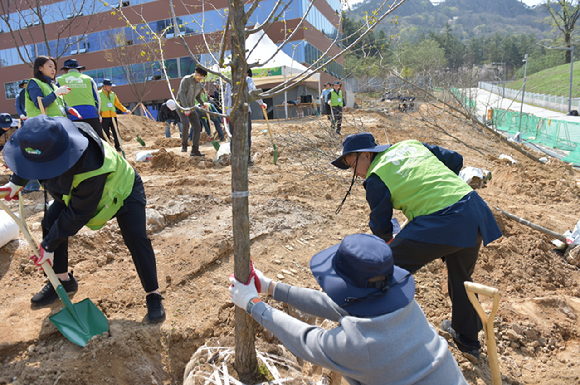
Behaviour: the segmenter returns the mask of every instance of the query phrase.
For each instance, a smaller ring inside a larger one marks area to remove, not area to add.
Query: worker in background
[[[177,97],[178,107],[178,112],[182,125],[182,152],[187,152],[187,148],[189,135],[190,125],[192,132],[192,144],[190,156],[202,157],[206,155],[199,152],[199,142],[201,131],[200,116],[194,107],[203,107],[203,101],[200,96],[203,86],[201,82],[207,75],[207,71],[200,67],[197,67],[193,74],[184,76],[181,81]]]
[[[328,120],[331,120],[330,112],[330,108],[327,101],[327,96],[330,91],[332,86],[330,82],[326,82],[320,96],[321,106],[321,114],[326,115],[327,115]]]
[[[19,83],[19,88],[20,90],[17,96],[16,95],[15,104],[16,112],[19,116],[21,122],[22,122],[27,118],[26,113],[25,107],[26,95],[26,87],[28,83],[28,80],[24,80]]]
[[[236,306],[246,310],[259,324],[277,337],[295,356],[327,369],[340,373],[349,384],[370,385],[407,384],[467,385],[466,381],[446,342],[429,323],[414,298],[415,284],[413,276],[408,272],[394,265],[391,251],[388,245],[377,236],[366,234],[347,235],[342,242],[316,254],[310,261],[311,272],[323,291],[293,286],[267,278],[261,271],[252,269],[248,284],[243,284],[230,274],[230,297]],[[286,303],[300,312],[336,322],[335,326],[329,329],[311,325],[269,305],[260,300],[258,293],[271,295],[275,300]]]
[[[483,328],[481,322],[467,295],[464,285],[465,280],[471,282],[481,244],[487,245],[503,235],[490,209],[480,196],[458,176],[463,164],[463,157],[459,154],[434,145],[423,144],[415,140],[407,140],[391,145],[378,145],[371,133],[364,132],[348,136],[343,143],[343,154],[331,163],[339,169],[353,169],[351,189],[357,176],[365,179],[366,198],[371,210],[369,224],[372,233],[390,244],[395,265],[414,273],[429,262],[442,258],[446,264],[448,276],[448,290],[452,305],[452,321],[444,320],[440,328],[450,333],[463,355],[474,363],[478,361],[480,346],[477,333]],[[409,221],[394,239],[392,215],[394,209],[401,210]]]
[[[173,122],[179,130],[181,138],[182,130],[182,124],[180,120],[179,115],[176,110],[176,104],[174,100],[170,99],[165,102],[161,106],[159,110],[158,119],[159,122],[165,122],[165,134],[166,138],[171,138],[171,126]]]
[[[83,122],[73,122],[66,118],[41,115],[27,120],[19,130],[10,138],[3,151],[6,164],[13,173],[8,184],[0,187],[0,191],[7,191],[6,200],[14,199],[29,179],[38,179],[54,200],[48,207],[41,222],[43,239],[39,246],[40,255],[32,258],[38,267],[46,261],[50,264],[67,293],[78,291],[78,284],[68,265],[68,238],[77,234],[84,225],[93,230],[98,230],[115,216],[125,243],[130,252],[142,285],[146,294],[147,322],[162,322],[166,317],[158,284],[155,256],[151,242],[146,233],[146,198],[143,183],[139,175],[124,158],[117,153],[95,133],[91,126]],[[34,306],[43,306],[53,303],[58,296],[50,281],[30,300]]]
[[[67,116],[73,121],[81,121],[90,124],[98,135],[100,137],[104,139],[101,122],[100,113],[100,98],[98,88],[96,82],[89,76],[81,73],[87,68],[84,66],[80,66],[76,59],[67,59],[61,69],[65,74],[57,78],[59,84],[64,85],[70,88],[71,92],[65,95],[64,99],[67,105],[75,108],[82,117],[82,120],[71,114]]]
[[[43,55],[39,55],[35,60],[33,66],[33,78],[30,79],[26,87],[25,110],[28,118],[34,117],[41,114],[42,110],[38,100],[40,99],[45,112],[49,116],[67,116],[67,111],[81,118],[74,108],[66,106],[63,96],[69,93],[71,89],[65,85],[59,86],[55,80],[57,63],[56,59]]]
[[[112,131],[112,134],[116,151],[121,151],[121,149],[117,131],[118,127],[118,123],[116,109],[117,109],[129,115],[131,111],[121,104],[116,94],[111,90],[115,86],[110,79],[103,79],[102,88],[99,92],[100,98],[101,100],[100,115],[102,119],[102,129],[104,133],[110,140],[111,136],[110,132]]]
[[[341,136],[341,129],[343,109],[346,113],[346,99],[341,88],[342,84],[338,80],[334,84],[332,89],[327,93],[326,100],[327,104],[330,108],[330,112],[332,124],[332,129],[336,129],[336,133]]]

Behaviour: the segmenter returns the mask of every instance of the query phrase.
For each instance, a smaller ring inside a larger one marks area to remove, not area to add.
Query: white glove
[[[18,117],[22,120],[28,119],[27,118],[27,116],[22,114]]]
[[[9,201],[12,200],[17,200],[19,199],[18,194],[18,192],[22,190],[24,186],[20,186],[16,185],[12,182],[10,182],[0,187],[0,192],[5,191],[9,193],[5,196],[5,200]]]
[[[255,275],[259,281],[260,285],[259,292],[267,294],[268,293],[268,289],[272,280],[273,279],[268,278],[259,270],[255,268],[254,269]]]
[[[230,298],[235,305],[245,310],[246,310],[248,303],[254,298],[259,298],[258,293],[255,286],[254,278],[252,275],[248,284],[244,284],[238,281],[232,273],[229,279],[231,284],[229,288]]]
[[[54,254],[54,252],[49,252],[47,251],[39,245],[40,255],[40,257],[34,255],[29,258],[32,259],[36,265],[40,267],[44,262],[48,262],[51,267],[53,266]]]
[[[59,86],[54,92],[55,95],[58,96],[65,95],[71,92],[71,88],[70,88],[67,86]]]

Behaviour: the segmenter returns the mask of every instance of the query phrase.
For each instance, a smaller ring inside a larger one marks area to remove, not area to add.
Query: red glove
[[[69,114],[74,116],[78,118],[78,119],[82,119],[82,117],[77,110],[72,107],[69,107],[68,112]]]
[[[12,200],[18,200],[19,198],[18,192],[22,190],[24,186],[18,186],[11,182],[8,183],[0,187],[0,192],[5,191],[9,193],[5,196],[5,200],[9,201]]]
[[[46,251],[43,247],[39,245],[40,255],[40,257],[34,255],[30,257],[36,265],[40,267],[43,263],[48,261],[51,267],[53,266],[54,252],[50,252]]]

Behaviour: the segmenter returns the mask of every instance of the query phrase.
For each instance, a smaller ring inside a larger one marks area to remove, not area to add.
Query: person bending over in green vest
[[[478,194],[458,176],[463,164],[463,157],[459,154],[434,145],[423,144],[415,140],[407,140],[391,145],[378,145],[371,133],[365,132],[348,136],[343,143],[343,154],[331,163],[338,168],[354,170],[351,189],[357,175],[365,179],[366,198],[370,208],[369,225],[372,233],[389,243],[396,265],[412,273],[434,260],[443,258],[448,272],[448,289],[452,304],[452,319],[443,321],[441,328],[450,333],[463,355],[474,363],[479,357],[480,344],[478,340],[478,333],[482,324],[465,291],[464,282],[471,280],[482,241],[485,245],[503,236],[490,209]],[[401,210],[409,221],[394,239],[392,217],[393,209]]]
[[[66,116],[66,111],[75,116],[80,118],[80,114],[74,108],[66,106],[63,97],[72,90],[66,86],[59,86],[55,81],[57,62],[55,58],[42,55],[35,59],[33,67],[33,76],[28,83],[26,90],[25,108],[28,118],[35,117],[42,113],[38,100],[40,96],[42,105],[47,116]]]
[[[26,120],[22,127],[12,136],[4,148],[3,153],[6,164],[13,173],[8,184],[0,187],[0,191],[9,191],[6,200],[19,199],[17,194],[29,179],[37,179],[55,200],[48,208],[42,221],[43,239],[39,246],[40,258],[32,257],[38,266],[47,261],[51,264],[66,291],[70,293],[78,290],[78,282],[68,268],[68,238],[76,234],[85,225],[93,230],[98,230],[115,216],[124,241],[130,252],[142,285],[146,293],[147,314],[145,318],[146,322],[161,322],[166,318],[158,285],[155,256],[151,242],[146,233],[146,217],[145,213],[146,199],[143,183],[139,175],[124,158],[98,136],[89,124],[82,122],[74,123],[63,117],[50,117],[40,115]],[[58,297],[50,281],[43,289],[31,298],[32,305],[41,306],[52,304]]]

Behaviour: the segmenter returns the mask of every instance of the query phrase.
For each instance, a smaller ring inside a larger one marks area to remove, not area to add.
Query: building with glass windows
[[[213,45],[217,55],[220,40],[214,32],[223,30],[227,19],[226,11],[227,0],[209,2],[191,1],[186,5],[181,2],[174,2],[175,20],[181,31],[174,31],[169,2],[162,0],[113,0],[111,5],[100,1],[48,0],[37,10],[14,8],[14,3],[2,1],[3,13],[0,17],[0,74],[4,84],[4,97],[0,97],[0,111],[15,114],[15,98],[19,92],[18,83],[32,77],[32,63],[38,55],[58,57],[57,77],[64,73],[59,70],[66,59],[73,58],[86,69],[83,73],[93,77],[98,84],[105,78],[111,78],[115,86],[114,90],[122,103],[132,109],[139,100],[134,94],[136,87],[129,85],[140,79],[147,84],[147,91],[142,100],[155,117],[157,107],[177,91],[182,77],[195,71],[195,64],[182,44],[179,34],[183,35],[198,60],[209,67],[215,64],[215,56],[210,52]],[[324,55],[332,57],[339,52],[339,47],[330,47],[333,39],[340,37],[340,0],[316,0],[302,27],[296,31],[290,43],[281,49],[296,61],[307,66]],[[151,32],[165,33],[163,66],[158,59],[127,66],[120,64],[112,53],[116,40],[123,39],[127,45],[138,45],[152,36]],[[275,43],[280,44],[288,32],[298,25],[309,5],[309,0],[292,0],[281,19],[268,29],[267,34]],[[320,78],[322,84],[343,77],[343,62],[340,56],[326,67]],[[298,85],[286,94],[288,100],[299,100],[301,95],[312,95],[313,100],[318,99],[319,89],[311,83]],[[262,0],[247,24],[254,25],[264,21],[274,6],[276,0]],[[282,103],[284,95],[265,101],[272,111],[274,105]],[[277,85],[262,81],[259,87],[265,90]],[[119,7],[133,26],[129,26],[119,15]],[[49,41],[48,48],[43,38],[46,31]],[[129,82],[127,72],[132,73]],[[166,75],[169,79],[169,86],[165,79]]]

